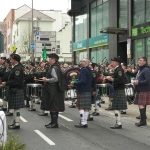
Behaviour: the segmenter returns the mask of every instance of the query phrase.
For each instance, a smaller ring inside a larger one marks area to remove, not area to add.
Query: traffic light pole
[[[31,40],[31,44],[34,44],[34,40],[33,31],[33,0],[32,1],[32,27]],[[31,50],[31,55],[32,55],[31,57],[31,61],[34,62],[35,61],[34,54],[34,50]]]

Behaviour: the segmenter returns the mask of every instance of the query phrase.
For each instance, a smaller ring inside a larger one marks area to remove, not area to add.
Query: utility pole
[[[31,44],[34,44],[34,40],[33,31],[34,33],[33,26],[33,0],[32,1],[32,27],[31,40]],[[34,62],[35,61],[34,54],[34,50],[31,50],[31,56],[32,54],[31,59],[31,61]]]

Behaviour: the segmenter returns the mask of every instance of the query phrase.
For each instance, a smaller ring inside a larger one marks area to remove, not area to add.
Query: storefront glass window
[[[146,38],[146,54],[149,66],[150,64],[150,37],[148,38]]]
[[[150,0],[146,0],[146,22],[150,22]]]
[[[97,7],[97,32],[101,30],[100,29],[104,28],[103,27],[102,23],[103,21],[102,17],[103,18],[102,12],[103,13],[102,5],[101,5]],[[99,34],[100,36],[100,33]]]
[[[96,33],[97,31],[96,24],[97,19],[96,16],[97,18],[96,13],[96,8],[93,8],[91,11],[91,37],[95,37],[97,34]]]
[[[83,51],[77,51],[76,54],[76,64],[79,64],[80,62],[83,58],[87,58],[87,51],[85,50]]]
[[[87,39],[87,12],[85,12],[85,9],[80,15],[75,17],[75,42],[81,41],[82,40]]]
[[[134,4],[133,19],[133,25],[137,25],[141,24],[145,22],[145,0],[134,0]]]
[[[122,28],[127,28],[127,0],[120,0],[120,5],[119,18],[119,27]]]
[[[145,39],[139,39],[134,41],[134,45],[135,59],[137,65],[137,63],[139,58],[145,56]]]
[[[100,29],[102,29],[109,26],[109,7],[108,9],[109,5],[107,4],[110,4],[106,1],[103,1],[103,4],[101,0],[98,0],[96,4],[96,2],[91,3],[91,13],[90,11],[91,15],[91,19],[90,23],[91,29],[91,38],[100,35]]]
[[[109,10],[108,6],[108,2],[106,3],[104,3],[103,6],[103,28],[110,26],[109,25],[109,13],[108,8]]]
[[[105,57],[109,60],[109,51],[108,46],[106,46],[104,47],[92,48],[91,52],[91,56],[92,62],[98,63],[102,61]]]

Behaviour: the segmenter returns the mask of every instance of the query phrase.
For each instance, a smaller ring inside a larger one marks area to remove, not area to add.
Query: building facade
[[[17,48],[17,52],[21,55],[23,61],[24,61],[31,56],[33,51],[31,51],[32,32],[32,28],[31,17],[32,17],[31,8],[26,5],[24,5],[16,9],[12,10],[11,10],[4,20],[5,30],[4,29],[5,45],[4,52],[10,55],[12,46]],[[37,10],[33,10],[33,26],[34,46],[35,44],[34,53],[34,57],[38,57],[37,58],[39,61],[41,56],[42,58],[42,51],[46,45],[47,53],[47,54],[53,51],[57,52],[56,48],[56,43],[59,43],[56,41],[60,41],[62,44],[63,42],[62,41],[56,39],[56,32],[55,34],[55,38],[52,39],[51,35],[50,33],[59,31],[71,22],[71,17],[59,10],[40,10],[42,11]],[[68,54],[65,54],[65,51],[62,50],[70,49],[70,44],[69,47],[64,48],[60,48],[60,54],[62,54],[61,57],[68,59]],[[71,59],[72,56],[70,52],[70,54],[69,53]],[[71,38],[68,40],[71,41]],[[68,45],[67,43],[66,46]]]
[[[106,57],[110,61],[111,58],[115,56],[120,56],[123,62],[130,62],[134,57],[137,64],[137,59],[142,56],[147,56],[150,63],[150,56],[149,52],[150,40],[149,35],[150,37],[150,9],[149,11],[150,1],[148,0],[80,0],[82,1],[76,0],[69,0],[69,9],[68,13],[73,19],[73,51],[74,51],[73,55],[75,63],[79,63],[80,59],[87,57],[93,61],[98,63],[102,61]]]

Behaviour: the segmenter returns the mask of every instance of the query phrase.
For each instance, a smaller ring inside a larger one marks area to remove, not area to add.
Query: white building
[[[31,22],[32,18],[31,20],[32,13],[31,8],[26,5],[24,5],[14,10],[14,19],[12,29],[11,28],[9,29],[13,31],[9,31],[8,33],[12,33],[11,36],[12,37],[10,41],[9,45],[6,46],[6,50],[5,50],[9,55],[11,52],[11,46],[14,46],[14,44],[17,48],[17,53],[21,54],[22,60],[26,60],[26,56],[32,54],[29,54],[30,49],[32,33],[31,28],[32,30]],[[59,41],[61,42],[59,43],[64,43],[64,39],[65,39],[66,42],[66,37],[69,38],[68,41],[71,41],[71,35],[67,35],[67,34],[72,34],[68,32],[66,33],[65,38],[61,38],[61,34],[62,34],[60,30],[65,27],[65,26],[71,22],[71,18],[66,14],[59,10],[43,10],[37,11],[39,10],[34,10],[33,16],[34,20],[34,33],[36,33],[36,31],[43,32],[48,31],[46,32],[54,31],[58,32],[59,31],[58,35],[60,36],[56,36],[56,41]],[[63,47],[60,48],[60,57],[66,59],[71,58],[71,52],[70,55],[68,49],[70,49],[70,44],[62,44]],[[36,44],[36,36],[34,36],[34,41]],[[42,53],[43,45],[41,48],[41,55]],[[8,24],[6,23],[11,19],[7,19],[7,22],[4,24]],[[58,46],[58,42],[57,43],[57,45],[56,49]],[[57,37],[60,38],[57,40]],[[64,45],[66,46],[64,49]]]
[[[71,23],[67,25],[66,26],[56,33],[56,37],[57,41],[56,42],[56,53],[59,55],[60,59],[59,61],[64,62],[64,61],[67,62],[72,62],[72,39],[71,41],[72,37],[72,28]]]

